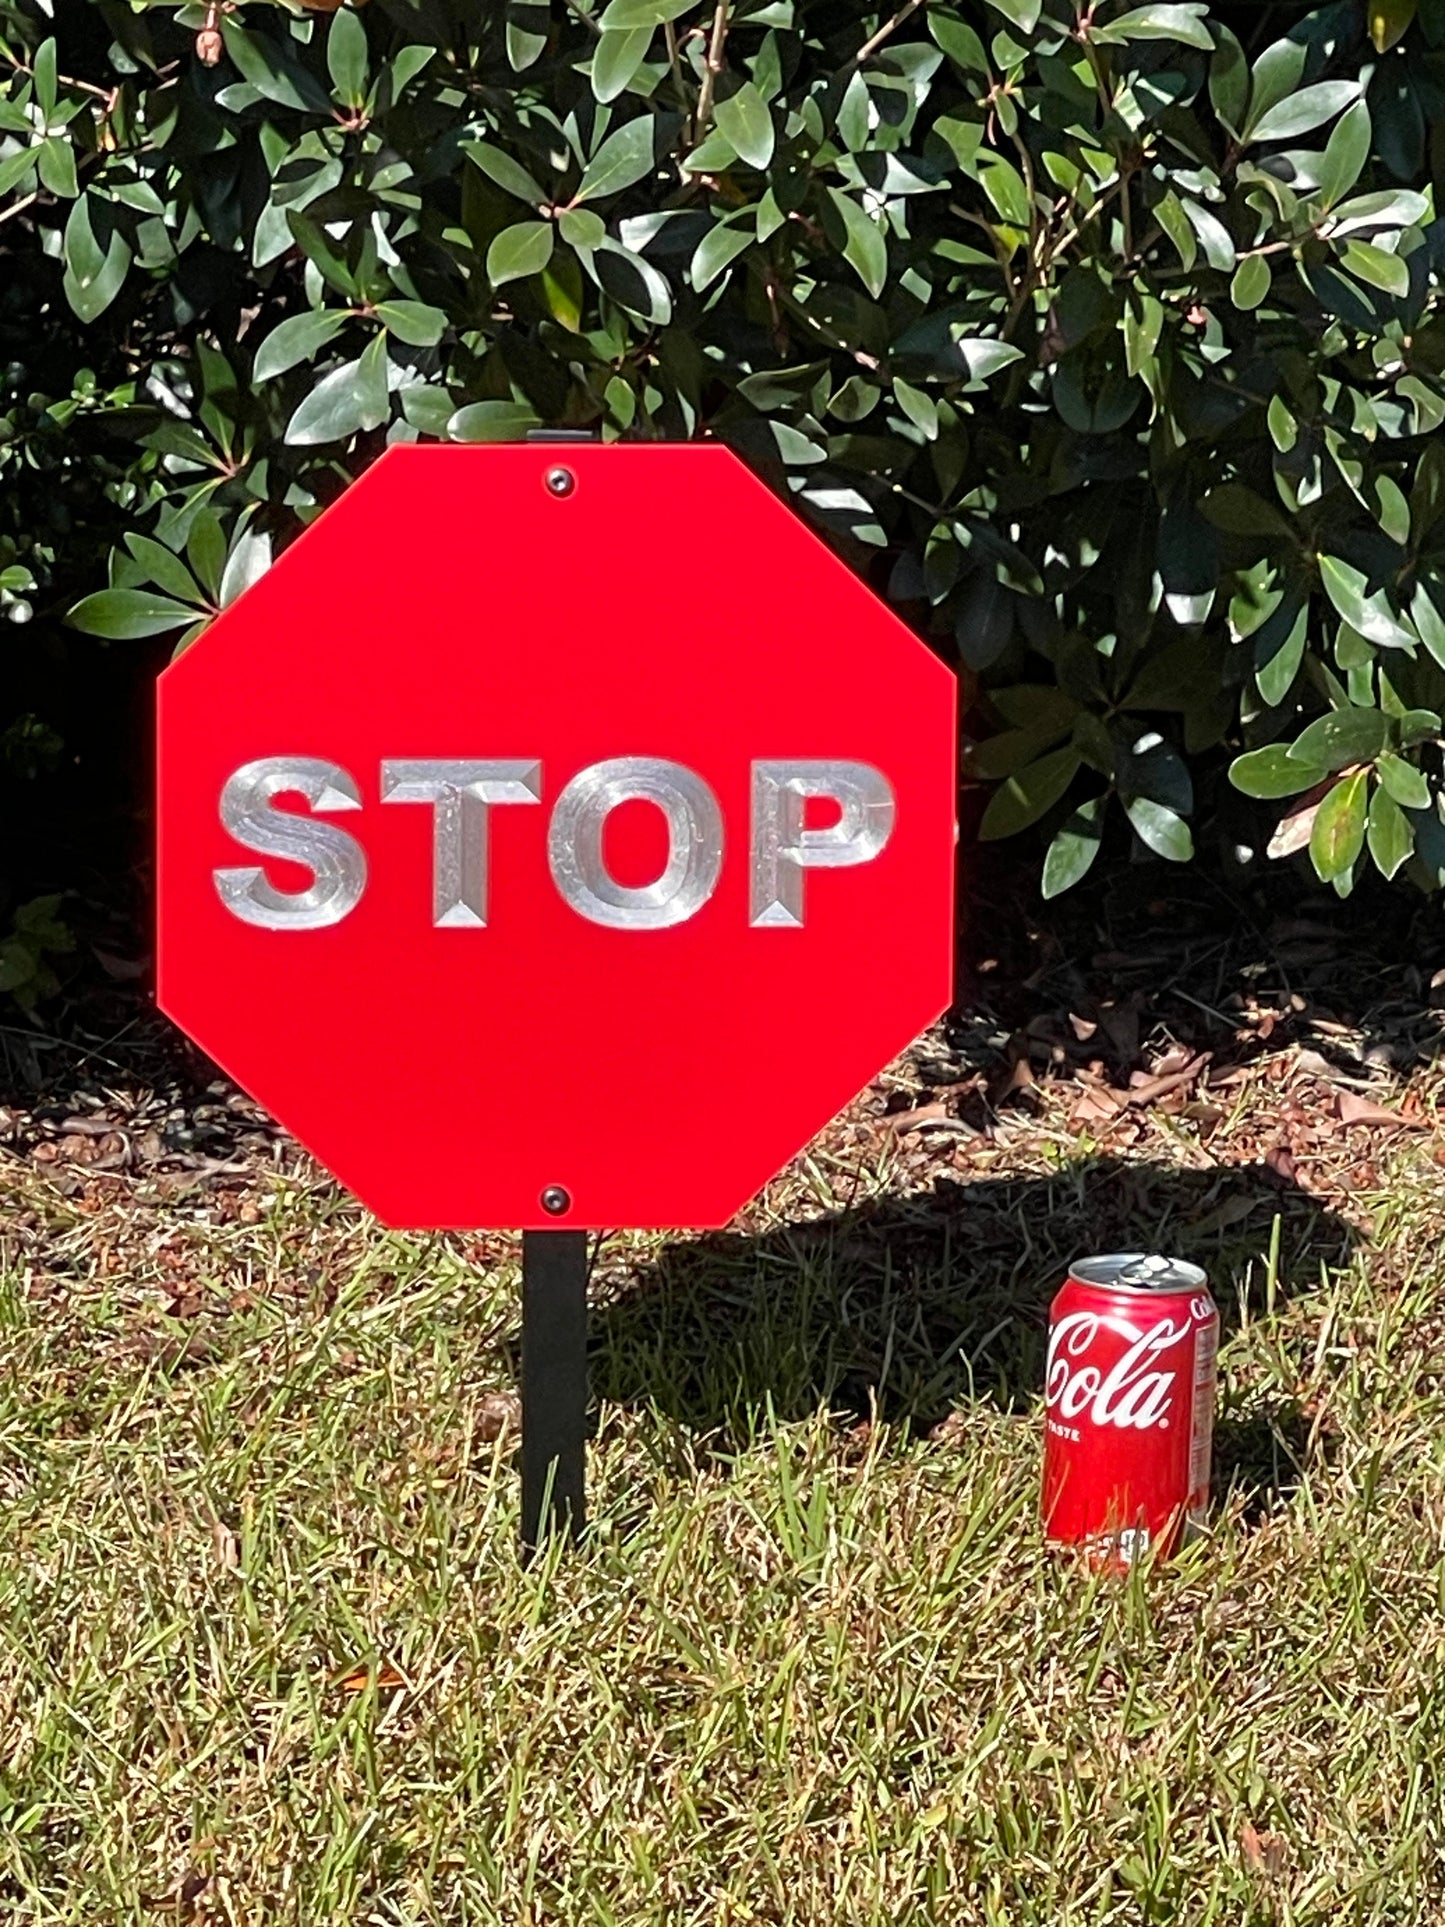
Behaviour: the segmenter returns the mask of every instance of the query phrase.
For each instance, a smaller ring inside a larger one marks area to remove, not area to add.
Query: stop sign
[[[159,693],[159,996],[163,1008],[383,1220],[398,1227],[713,1226],[723,1223],[948,1002],[952,945],[954,687],[950,673],[738,460],[719,446],[546,446],[392,448],[161,677]]]

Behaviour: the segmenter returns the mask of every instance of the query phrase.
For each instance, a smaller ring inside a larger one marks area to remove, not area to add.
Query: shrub
[[[851,0],[374,0],[366,7],[190,6],[0,0],[8,73],[0,103],[0,250],[34,295],[36,337],[82,327],[89,362],[31,413],[62,428],[117,526],[107,575],[71,612],[78,627],[111,638],[194,633],[390,439],[506,440],[539,423],[594,427],[605,437],[725,437],[918,618],[984,687],[968,773],[996,785],[981,821],[985,838],[1045,826],[1044,890],[1082,877],[1113,813],[1161,857],[1189,857],[1196,790],[1210,784],[1228,841],[1252,843],[1251,809],[1216,779],[1225,762],[1242,797],[1290,799],[1271,848],[1302,849],[1342,895],[1366,861],[1433,886],[1445,879],[1439,743],[1445,699],[1445,453],[1429,439],[1445,415],[1440,229],[1432,205],[1445,91],[1445,0],[1345,0],[1319,9],[1059,0],[907,0],[883,11]],[[695,543],[700,580],[725,561],[727,534],[690,503],[657,539]],[[58,568],[83,587],[84,542]]]

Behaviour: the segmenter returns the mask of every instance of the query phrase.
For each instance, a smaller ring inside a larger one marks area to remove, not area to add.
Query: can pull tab
[[[1179,1269],[1175,1262],[1159,1254],[1150,1254],[1139,1259],[1135,1264],[1125,1267],[1119,1274],[1119,1282],[1131,1286],[1146,1288],[1162,1288],[1176,1283]]]

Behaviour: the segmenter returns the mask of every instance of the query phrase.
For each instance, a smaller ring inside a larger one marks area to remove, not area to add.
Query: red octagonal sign
[[[954,684],[946,668],[731,453],[700,446],[397,447],[386,454],[160,679],[159,966],[161,1006],[388,1224],[408,1227],[721,1225],[948,1002],[952,940]]]

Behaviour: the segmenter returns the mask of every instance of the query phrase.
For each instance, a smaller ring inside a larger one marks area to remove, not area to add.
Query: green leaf
[[[1233,277],[1230,291],[1233,304],[1237,309],[1248,311],[1258,307],[1268,294],[1271,283],[1271,273],[1268,260],[1260,254],[1250,254],[1240,260]]]
[[[287,318],[270,331],[258,348],[253,366],[253,379],[258,382],[274,379],[303,361],[311,360],[339,334],[351,317],[349,310],[321,309]]]
[[[1368,157],[1371,135],[1371,122],[1367,103],[1362,99],[1355,102],[1341,117],[1332,130],[1318,169],[1320,199],[1325,208],[1333,208],[1355,184]]]
[[[55,134],[41,143],[37,155],[40,183],[51,193],[62,199],[74,199],[79,193],[75,148],[67,134]]]
[[[1097,41],[1118,42],[1136,39],[1163,39],[1181,43],[1212,52],[1215,46],[1205,17],[1209,8],[1204,4],[1186,0],[1186,4],[1147,4],[1134,8],[1111,21],[1107,27],[1093,29],[1091,37]]]
[[[989,4],[1023,34],[1031,34],[1038,23],[1042,9],[1042,0],[989,0]]]
[[[67,619],[70,625],[82,632],[116,640],[139,639],[163,633],[195,620],[195,606],[143,589],[114,588],[101,591],[84,598],[70,609]]]
[[[1022,351],[1011,344],[993,338],[960,338],[953,345],[966,368],[970,384],[981,384],[1001,369],[1022,358]]]
[[[447,325],[447,316],[443,310],[418,301],[395,299],[377,303],[374,312],[391,334],[408,345],[420,347],[435,346],[441,339]]]
[[[327,37],[326,53],[328,70],[335,90],[345,104],[352,109],[360,108],[366,100],[368,61],[368,47],[365,27],[358,13],[346,6],[333,13]]]
[[[1042,894],[1045,899],[1052,899],[1078,883],[1091,867],[1101,847],[1101,826],[1106,798],[1101,796],[1086,802],[1071,814],[1052,840],[1044,860],[1042,875]]]
[[[32,184],[39,151],[37,147],[23,147],[18,151],[0,161],[0,196],[7,196],[24,181],[28,187]]]
[[[929,8],[927,17],[928,29],[935,42],[955,64],[965,71],[985,75],[990,71],[988,58],[978,33],[967,23],[935,6]]]
[[[518,223],[502,230],[493,239],[486,255],[486,273],[492,287],[499,287],[510,281],[540,272],[550,261],[554,244],[554,230],[551,221],[538,220]]]
[[[606,224],[589,208],[563,210],[557,219],[561,238],[580,253],[585,255],[596,249],[606,237]]]
[[[1220,119],[1232,133],[1238,134],[1246,114],[1249,96],[1249,71],[1240,43],[1230,29],[1221,23],[1216,23],[1217,44],[1209,68],[1209,93],[1211,102]]]
[[[447,424],[447,439],[462,443],[498,443],[524,440],[528,431],[539,425],[539,418],[527,404],[493,399],[468,405],[456,410]]]
[[[504,192],[515,198],[539,207],[546,203],[548,197],[534,177],[504,150],[492,144],[468,143],[462,150],[475,165]]]
[[[750,224],[734,226],[719,223],[707,231],[698,243],[691,260],[689,276],[693,289],[699,293],[704,289],[753,243],[755,237]]]
[[[360,359],[344,363],[323,377],[293,412],[283,438],[289,445],[310,446],[346,440],[362,429],[370,398]]]
[[[985,150],[979,153],[980,183],[1001,219],[1015,227],[1028,228],[1031,216],[1031,204],[1026,184],[1018,170],[1003,157]]]
[[[1174,811],[1146,797],[1136,796],[1125,801],[1126,814],[1139,837],[1154,852],[1170,861],[1186,862],[1194,855],[1192,837],[1188,824]]]
[[[650,113],[644,113],[625,124],[606,139],[587,165],[573,201],[578,203],[619,192],[641,180],[654,170],[655,121]]]
[[[1368,640],[1389,648],[1413,648],[1416,639],[1410,628],[1393,612],[1383,588],[1369,594],[1366,574],[1341,558],[1322,554],[1319,559],[1321,582],[1333,606],[1349,625]]]
[[[122,288],[132,257],[131,249],[123,234],[118,229],[111,231],[105,258],[91,278],[83,281],[70,271],[65,274],[63,286],[70,306],[82,322],[89,323],[95,321],[113,301]]]
[[[584,289],[581,268],[575,256],[565,251],[555,252],[540,277],[543,298],[551,315],[572,333],[580,332]]]
[[[1438,664],[1445,668],[1445,616],[1441,612],[1426,576],[1422,575],[1415,588],[1410,611],[1413,626],[1430,654]],[[1445,600],[1445,591],[1436,579],[1436,588]]]
[[[184,562],[172,551],[150,538],[132,531],[125,536],[125,545],[133,557],[145,570],[149,579],[168,595],[199,605],[204,603],[205,598]]]
[[[1342,265],[1358,279],[1396,297],[1401,297],[1409,293],[1410,278],[1407,264],[1397,256],[1366,242],[1353,239],[1347,242],[1343,250]]]
[[[1358,763],[1371,763],[1389,741],[1389,720],[1377,709],[1351,707],[1333,711],[1309,724],[1288,750],[1290,757],[1304,764],[1330,772]]]
[[[1315,786],[1327,773],[1323,767],[1311,767],[1288,753],[1284,745],[1271,745],[1236,757],[1229,767],[1229,778],[1234,787],[1249,796],[1261,799],[1274,799],[1296,795]]]
[[[1079,751],[1070,745],[1049,753],[1006,779],[991,798],[981,821],[978,834],[982,841],[994,840],[1015,834],[1034,823],[1059,801],[1069,787],[1082,762]]]
[[[887,244],[881,229],[859,203],[842,190],[828,188],[829,201],[841,219],[844,232],[843,254],[870,294],[876,298],[881,293],[887,277]]]
[[[606,31],[643,28],[652,29],[678,17],[697,4],[697,0],[612,0],[600,17],[600,26]]]
[[[628,312],[652,327],[666,327],[672,315],[671,295],[666,281],[644,258],[609,238],[600,243],[590,257],[592,270],[598,282],[612,298]]]
[[[1414,852],[1414,833],[1412,825],[1393,796],[1383,786],[1376,789],[1369,808],[1367,838],[1370,854],[1380,872],[1387,880],[1391,880]]]
[[[385,422],[390,412],[387,349],[386,337],[379,333],[363,353],[358,364],[358,397],[360,412],[360,428],[370,431]]]
[[[774,151],[775,135],[771,112],[768,103],[756,85],[749,80],[726,98],[717,101],[713,110],[717,127],[729,141],[741,159],[754,168],[762,169],[768,165]]]
[[[1289,604],[1281,608],[1278,620],[1270,619],[1255,632],[1255,679],[1262,701],[1272,706],[1282,703],[1290,693],[1302,665],[1308,634],[1308,606],[1302,603],[1291,612]]]
[[[226,540],[219,518],[213,509],[202,507],[192,520],[186,546],[187,559],[208,600],[214,603],[219,595],[221,576],[226,561]]]
[[[1418,767],[1391,751],[1384,751],[1377,757],[1376,770],[1380,782],[1395,802],[1403,808],[1422,809],[1428,806],[1430,799],[1430,789],[1425,775]]]
[[[235,539],[225,565],[219,591],[221,608],[227,608],[270,568],[272,556],[270,537],[253,526],[243,528]]]
[[[445,438],[448,423],[455,411],[455,403],[449,391],[443,386],[428,384],[407,386],[401,390],[399,398],[404,419],[422,434]]]
[[[1277,508],[1243,483],[1227,482],[1212,488],[1201,500],[1199,506],[1206,520],[1216,528],[1228,533],[1264,540],[1290,534],[1289,526]]]
[[[1359,97],[1360,87],[1358,81],[1323,81],[1291,93],[1254,120],[1245,131],[1246,141],[1269,141],[1294,138],[1321,125]]]
[[[1216,215],[1192,199],[1186,197],[1182,201],[1183,212],[1199,239],[1209,265],[1226,273],[1234,268],[1236,256],[1233,239],[1228,230]]]
[[[603,31],[599,38],[591,66],[591,84],[594,97],[601,103],[611,102],[625,91],[645,59],[654,31],[649,25],[631,29]]]
[[[1311,858],[1320,880],[1330,881],[1350,871],[1363,850],[1366,831],[1366,803],[1368,772],[1362,770],[1335,785],[1327,794],[1316,811],[1309,844]]]
[[[1364,194],[1340,205],[1321,229],[1326,238],[1337,240],[1350,233],[1382,228],[1395,230],[1427,221],[1430,216],[1430,201],[1426,196],[1411,190],[1393,189]]]

